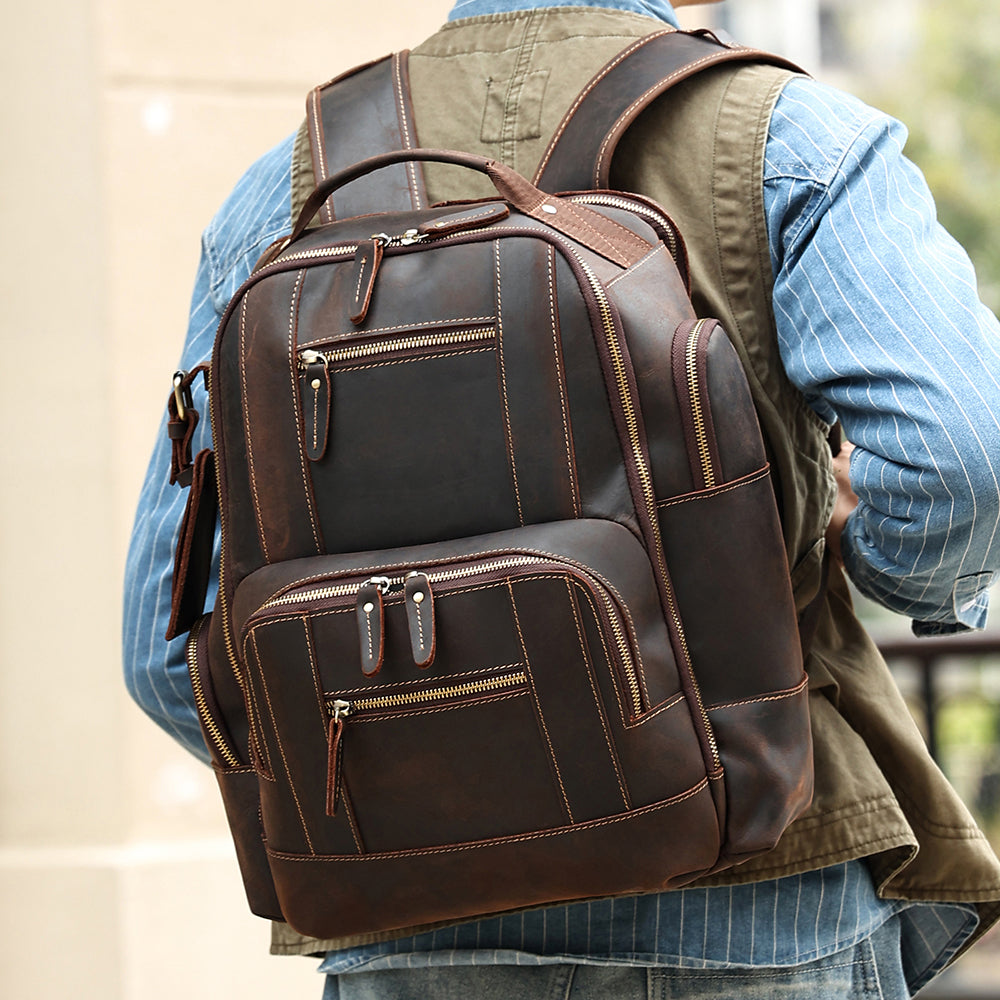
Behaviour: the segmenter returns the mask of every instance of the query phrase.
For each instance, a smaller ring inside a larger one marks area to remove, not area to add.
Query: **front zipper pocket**
[[[328,344],[316,344],[298,349],[297,360],[305,451],[311,462],[324,458],[330,436],[334,399],[334,372],[355,370],[368,366],[408,363],[423,358],[428,359],[445,353],[481,349],[492,345],[497,334],[492,323],[424,331],[415,330],[404,333],[344,337]]]
[[[269,833],[269,843],[310,850],[344,851],[350,843],[364,852],[410,849],[526,833],[616,814],[691,787],[704,773],[704,759],[683,755],[667,769],[650,768],[644,720],[651,715],[682,733],[691,749],[698,746],[645,551],[628,529],[612,522],[582,520],[527,527],[459,541],[374,553],[322,556],[266,567],[247,578],[236,595],[237,616],[254,700],[270,716],[261,723],[270,759],[285,770],[273,794],[292,796],[301,829]]]

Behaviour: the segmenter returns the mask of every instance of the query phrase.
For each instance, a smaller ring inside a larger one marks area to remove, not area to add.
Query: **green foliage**
[[[880,86],[873,102],[906,123],[911,132],[906,154],[923,170],[937,202],[940,222],[966,249],[976,266],[982,298],[995,312],[1000,311],[1000,45],[1000,5],[979,0],[954,0],[947,4],[932,2],[923,5],[917,44],[909,59],[890,83]]]

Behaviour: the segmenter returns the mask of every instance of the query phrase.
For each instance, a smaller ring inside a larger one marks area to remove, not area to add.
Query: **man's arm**
[[[140,495],[125,570],[123,630],[123,664],[127,688],[135,701],[160,726],[203,761],[209,759],[199,724],[185,659],[186,636],[167,642],[165,635],[170,617],[171,585],[174,549],[187,497],[187,490],[169,484],[170,450],[165,424],[161,424]],[[227,304],[266,247],[289,229],[291,136],[260,159],[243,176],[205,232],[192,300],[188,329],[178,367],[189,369],[211,357],[217,327]],[[207,395],[200,378],[193,384],[194,403],[201,416],[192,444],[193,454],[211,445]],[[218,532],[215,559],[206,606],[209,610],[214,603],[218,576]],[[164,374],[164,410],[169,390],[169,373]]]
[[[810,81],[795,80],[786,87],[772,120],[767,156],[765,192],[775,274],[774,304],[783,362],[790,377],[816,411],[830,422],[838,418],[854,448],[850,455],[850,485],[858,499],[839,536],[846,570],[861,591],[885,606],[914,619],[918,633],[983,627],[991,584],[1000,564],[1000,324],[979,300],[974,270],[966,254],[937,222],[934,202],[918,169],[901,154],[906,132],[898,123],[839,92]]]

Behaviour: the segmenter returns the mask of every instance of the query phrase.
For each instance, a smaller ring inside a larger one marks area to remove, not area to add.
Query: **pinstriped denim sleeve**
[[[857,446],[851,460],[851,481],[861,502],[845,528],[842,545],[849,575],[862,592],[889,608],[912,618],[918,634],[984,626],[990,585],[1000,565],[1000,330],[997,320],[979,300],[974,270],[966,254],[937,222],[935,205],[920,171],[903,156],[904,127],[843,93],[811,81],[794,79],[783,92],[772,119],[766,153],[765,200],[775,278],[774,303],[782,359],[790,378],[822,418],[841,421],[847,438]]]
[[[169,620],[174,548],[187,497],[187,490],[169,484],[170,450],[163,416],[138,502],[125,569],[123,617],[123,665],[127,689],[140,708],[180,743],[202,760],[208,761],[185,661],[185,637],[168,642],[164,638]],[[230,297],[247,277],[260,252],[289,227],[291,137],[258,161],[244,176],[205,231],[191,305],[188,332],[181,352],[180,367],[189,369],[211,357],[216,329]],[[193,385],[194,405],[202,416],[194,435],[193,453],[211,445],[206,393],[200,379]],[[214,601],[219,551],[206,604],[209,609]],[[164,373],[164,405],[168,396],[170,373]]]

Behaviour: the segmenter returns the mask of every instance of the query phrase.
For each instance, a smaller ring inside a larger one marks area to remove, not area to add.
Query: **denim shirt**
[[[777,102],[766,150],[764,199],[775,279],[774,302],[782,359],[789,377],[823,419],[839,418],[857,448],[852,461],[852,485],[862,500],[843,535],[848,572],[863,591],[931,631],[983,627],[989,586],[1000,566],[1000,447],[1000,325],[978,299],[974,272],[966,255],[936,223],[933,201],[920,172],[902,156],[903,127],[843,93],[810,81],[792,81]],[[862,862],[734,889],[683,890],[631,900],[575,904],[330,954],[323,968],[330,973],[421,964],[578,961],[720,967],[802,963],[849,946],[899,911],[904,918],[914,985],[939,968],[970,933],[977,917],[961,906],[907,906],[878,899]],[[173,542],[183,513],[184,492],[168,485],[169,443],[160,433],[142,492],[126,568],[124,659],[128,688],[141,707],[194,754],[207,759],[184,661],[184,639],[163,642],[169,610]],[[264,248],[288,230],[291,136],[251,167],[206,230],[181,365],[187,369],[209,356],[220,315]],[[545,6],[599,6],[633,11],[677,23],[666,0],[593,0],[589,3],[501,0],[463,0],[453,17]],[[210,445],[207,421],[202,422],[194,448]],[[812,222],[821,214],[828,223],[814,240]]]

